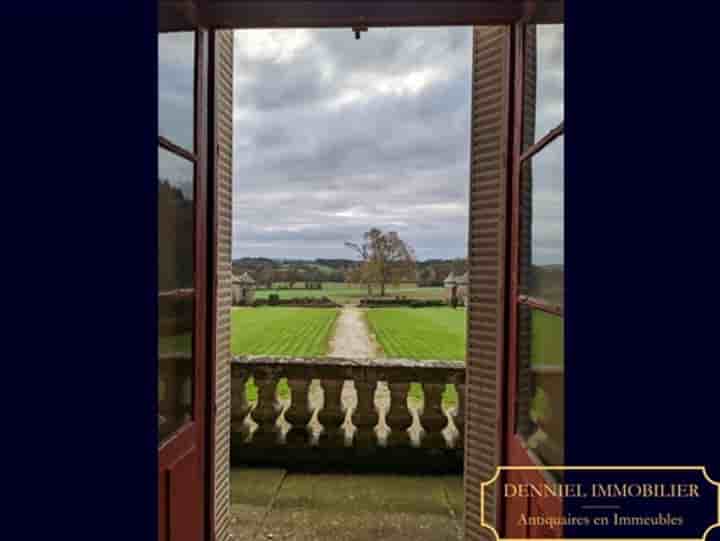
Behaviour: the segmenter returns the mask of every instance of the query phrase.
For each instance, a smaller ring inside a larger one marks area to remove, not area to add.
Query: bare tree
[[[367,287],[367,292],[368,296],[372,296],[372,286],[374,282],[374,278],[372,274],[370,263],[366,260],[359,265],[348,271],[348,279],[349,284],[365,284]]]
[[[373,228],[363,235],[363,244],[346,242],[345,245],[357,252],[362,259],[361,276],[364,282],[368,284],[370,294],[370,284],[377,283],[380,287],[380,296],[384,296],[387,283],[397,284],[404,278],[413,277],[415,270],[415,257],[413,249],[393,231],[383,233],[379,228]]]

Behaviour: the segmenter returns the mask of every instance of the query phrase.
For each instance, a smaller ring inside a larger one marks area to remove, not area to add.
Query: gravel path
[[[335,334],[331,341],[328,355],[332,357],[365,358],[377,358],[380,349],[369,333],[364,312],[355,306],[344,306],[336,324]]]

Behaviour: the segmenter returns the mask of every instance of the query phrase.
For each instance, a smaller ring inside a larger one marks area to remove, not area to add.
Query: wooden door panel
[[[169,528],[168,524],[169,520],[168,503],[168,498],[169,484],[168,480],[169,476],[167,471],[160,470],[158,484],[159,501],[158,526],[158,537],[159,541],[169,541]]]
[[[201,456],[196,446],[191,445],[184,454],[160,470],[158,482],[159,512],[158,537],[159,541],[202,541],[203,535],[202,513],[199,513],[198,488],[201,484],[200,474],[201,470],[200,465]]]
[[[168,508],[170,541],[202,541],[203,535],[202,514],[198,512],[198,504],[202,505],[202,500],[198,501],[198,487],[202,486],[200,459],[200,454],[196,446],[192,446],[187,452],[173,463],[167,470],[168,490]]]

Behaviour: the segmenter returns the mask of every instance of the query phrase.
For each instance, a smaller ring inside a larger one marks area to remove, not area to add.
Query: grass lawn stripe
[[[264,308],[235,308],[232,312],[232,329],[231,348],[233,355],[279,355],[305,357],[322,356],[327,354],[330,334],[334,327],[339,311],[335,309],[268,307]],[[257,389],[252,379],[247,382],[247,399],[254,402],[257,398]],[[287,398],[290,393],[284,377],[278,384],[278,395],[282,398]]]
[[[397,357],[424,360],[450,360],[463,361],[465,356],[465,310],[448,308],[378,308],[368,310],[367,317],[371,328],[388,357]]]
[[[237,308],[232,310],[232,334],[231,347],[233,355],[276,355],[299,356],[321,356],[327,354],[327,342],[338,313],[338,309],[311,309],[275,307],[265,308]]]

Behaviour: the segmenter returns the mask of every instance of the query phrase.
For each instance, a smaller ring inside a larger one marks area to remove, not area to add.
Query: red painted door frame
[[[517,433],[518,407],[520,303],[532,305],[532,300],[521,296],[520,278],[522,238],[521,225],[521,179],[523,161],[547,144],[546,137],[537,142],[528,152],[523,150],[523,134],[525,98],[525,85],[526,35],[524,22],[518,22],[513,27],[513,43],[512,64],[513,90],[511,115],[512,129],[510,148],[510,179],[508,225],[508,251],[509,255],[507,309],[508,318],[507,335],[505,391],[503,412],[504,424],[502,465],[535,467],[543,465],[542,461],[526,446],[522,436]],[[502,525],[501,536],[508,538],[562,537],[562,528],[535,527],[518,525],[519,514],[557,516],[562,514],[562,499],[555,497],[504,498],[499,497],[501,511],[497,523]],[[505,471],[502,482],[539,484],[555,481],[546,472],[528,469]]]
[[[193,244],[194,248],[193,263],[194,288],[192,353],[193,361],[192,418],[158,445],[158,537],[160,541],[199,541],[205,537],[208,516],[207,479],[208,465],[211,454],[208,450],[208,382],[209,378],[208,345],[208,315],[210,292],[208,286],[208,218],[207,129],[208,44],[209,32],[205,29],[196,29],[195,36],[194,151],[180,148],[163,137],[159,138],[159,146],[194,163]]]

